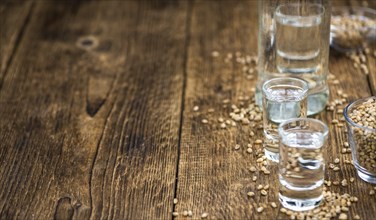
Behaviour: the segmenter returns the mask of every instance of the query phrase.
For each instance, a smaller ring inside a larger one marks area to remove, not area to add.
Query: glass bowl
[[[376,118],[376,96],[360,99],[352,103],[347,106],[344,111],[344,115],[347,122],[348,138],[352,153],[353,162],[356,169],[359,177],[367,182],[371,183],[376,184],[376,131],[375,126],[370,127],[365,123],[372,123],[367,121],[362,124],[360,123],[367,119]],[[367,102],[370,102],[374,107],[375,112],[371,114],[367,115],[363,113],[358,109]],[[362,121],[360,122],[354,122],[356,121]]]
[[[347,52],[358,49],[362,47],[364,43],[372,43],[376,42],[376,11],[370,8],[360,7],[333,7],[332,10],[331,22],[330,31],[330,43],[333,48],[338,50],[342,52]]]

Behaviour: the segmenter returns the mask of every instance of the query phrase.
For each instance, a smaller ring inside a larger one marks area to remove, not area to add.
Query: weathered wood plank
[[[182,95],[186,33],[187,2],[176,2],[169,4],[164,2],[108,1],[38,1],[32,19],[5,78],[0,96],[0,218],[41,219],[54,218],[93,219],[104,218],[125,219],[153,218],[170,219],[174,192]]]
[[[198,218],[205,212],[216,219],[286,219],[288,217],[278,211],[280,207],[278,200],[277,164],[269,163],[270,175],[252,174],[247,168],[256,164],[255,152],[263,150],[254,143],[256,139],[262,139],[262,130],[239,125],[226,129],[219,128],[218,117],[228,118],[231,103],[239,105],[238,97],[246,95],[253,97],[253,91],[250,90],[256,85],[254,80],[247,81],[241,65],[234,61],[236,51],[254,56],[257,53],[257,1],[199,1],[194,3],[188,53],[187,90],[186,90],[178,181],[177,198],[179,201],[174,210],[181,214],[184,210],[193,210],[193,217]],[[327,164],[333,163],[334,158],[340,158],[341,172],[327,171],[326,179],[340,182],[345,178],[348,180],[354,176],[356,180],[347,187],[332,186],[329,189],[334,192],[349,193],[359,197],[360,201],[351,208],[351,217],[358,213],[364,219],[376,213],[374,202],[368,195],[371,185],[359,180],[352,165],[345,164],[344,159],[351,159],[350,154],[340,154],[344,141],[347,141],[344,127],[334,126],[330,123],[333,118],[341,119],[342,115],[336,112],[325,111],[316,117],[327,123],[330,129],[330,136],[325,154],[328,158]],[[336,79],[330,79],[331,101],[341,97],[336,93],[341,90],[348,94],[348,100],[335,110],[342,109],[346,103],[357,98],[371,95],[366,76],[354,68],[352,62],[344,56],[331,50],[330,70],[336,76]],[[267,196],[261,196],[256,188],[259,184],[270,184]],[[254,210],[261,205],[266,204],[265,210],[261,214]],[[246,151],[248,142],[253,145],[254,152],[249,154]],[[233,60],[227,63],[224,60],[229,52],[234,56]],[[217,50],[221,56],[214,58],[211,56],[212,51]],[[227,108],[223,108],[223,99],[230,99],[230,104],[226,104]],[[276,202],[279,205],[278,209],[271,208],[270,202]],[[256,193],[254,198],[247,197],[248,190]],[[249,130],[253,130],[256,135],[250,139]],[[252,181],[252,176],[255,175],[258,177],[257,182]],[[197,112],[192,109],[198,105],[200,110]],[[237,143],[241,148],[236,151],[234,148]],[[208,113],[208,109],[213,108],[215,113]],[[202,119],[207,119],[207,124],[201,122]]]
[[[350,210],[352,216],[357,214],[363,219],[368,219],[376,214],[375,199],[370,196],[369,193],[373,186],[363,181],[357,176],[355,168],[352,165],[343,163],[344,160],[351,160],[351,154],[342,154],[343,144],[348,138],[344,128],[339,127],[332,124],[328,124],[331,132],[329,146],[329,153],[328,155],[329,161],[333,163],[335,157],[341,159],[341,169],[339,173],[331,171],[327,174],[327,179],[340,181],[344,179],[348,180],[352,177],[354,177],[355,181],[347,187],[339,187],[333,188],[342,193],[348,193],[357,196],[360,202],[353,204],[353,206]],[[370,73],[367,77],[361,70],[354,67],[353,62],[343,54],[332,51],[332,55],[330,61],[330,70],[337,78],[341,83],[338,85],[331,85],[331,100],[337,99],[341,99],[341,97],[338,93],[339,90],[343,90],[349,97],[346,104],[357,99],[370,96],[374,93],[374,80],[376,74],[375,70],[375,60],[371,54],[367,55],[367,65]],[[335,112],[331,113],[322,113],[320,118],[328,122],[335,118],[341,119],[341,114]],[[357,6],[364,5],[364,3],[357,1],[349,0],[346,5],[353,6]],[[368,1],[367,5],[373,7],[375,6],[374,1]],[[337,108],[338,109],[343,109],[344,105]]]
[[[371,89],[373,95],[376,95],[376,57],[372,52],[368,54],[366,54],[367,61],[366,64],[369,71],[369,73],[368,78]],[[348,0],[350,1],[350,5],[355,6],[359,6],[368,7],[374,10],[376,10],[376,1],[368,0],[369,1],[364,1]],[[376,51],[376,43],[374,43],[370,45],[371,51]]]
[[[329,80],[330,96],[330,102],[343,99],[341,91],[349,96],[342,105],[337,105],[334,111],[325,111],[316,117],[325,122],[329,128],[329,136],[326,153],[325,151],[327,163],[325,179],[332,182],[337,181],[340,183],[345,178],[349,183],[348,187],[342,187],[341,184],[337,186],[331,185],[328,189],[333,192],[337,192],[341,194],[348,193],[359,198],[359,203],[353,203],[349,215],[352,219],[355,215],[359,215],[363,219],[367,219],[367,216],[376,214],[375,201],[368,195],[373,185],[364,182],[357,176],[355,168],[352,164],[345,163],[346,160],[351,162],[352,158],[350,153],[343,154],[342,151],[344,148],[344,142],[348,142],[348,139],[346,131],[346,122],[342,121],[343,117],[342,111],[348,103],[362,97],[367,97],[371,95],[371,91],[369,87],[367,76],[353,66],[353,62],[345,56],[331,49],[331,52],[329,70],[336,78]],[[340,159],[340,163],[335,165],[340,167],[340,171],[336,172],[329,168],[329,164],[333,163],[336,158]],[[333,119],[337,119],[340,125],[331,123]],[[350,183],[350,178],[355,178],[354,182]],[[339,83],[337,84],[337,79]]]
[[[120,76],[119,86],[125,86],[118,91],[123,95],[118,97],[115,105],[110,115],[98,148],[91,181],[93,201],[93,218],[136,219],[170,219],[173,206],[172,201],[174,194],[178,148],[178,142],[181,108],[186,34],[187,2],[157,2],[151,3],[146,1],[138,5],[138,8],[129,9],[129,12],[136,11],[133,29],[132,43],[127,50],[129,54],[125,63],[125,74]],[[134,1],[131,5],[136,5]]]
[[[15,51],[15,49],[21,40],[23,31],[26,29],[32,10],[33,1],[15,1],[5,0],[0,2],[0,46],[0,89],[7,68]]]
[[[235,62],[235,52],[253,55],[257,55],[257,1],[196,1],[193,7],[187,70],[187,88],[186,92],[178,180],[177,198],[179,202],[174,209],[181,214],[185,210],[193,210],[193,218],[199,218],[203,212],[209,213],[209,217],[217,219],[258,219],[265,214],[259,216],[254,214],[252,204],[268,201],[267,197],[251,199],[247,198],[247,190],[254,190],[255,185],[252,181],[252,176],[247,169],[256,157],[246,153],[246,144],[255,141],[248,139],[249,129],[239,126],[235,128],[219,129],[218,117],[227,118],[230,106],[223,108],[222,100],[229,99],[235,104],[237,96],[242,95],[254,96],[250,90],[255,84],[254,80],[248,81],[242,71],[242,66]],[[269,182],[275,186],[277,179],[260,176],[259,178]],[[234,58],[229,62],[224,61],[228,53],[233,54]],[[221,55],[215,58],[211,56],[212,51],[218,51]],[[271,212],[266,215],[272,218],[277,217],[277,212]],[[234,148],[236,144],[240,144],[241,150],[235,152]],[[193,111],[193,106],[199,106],[200,111]],[[206,119],[210,122],[206,124],[201,123],[201,119]],[[215,109],[214,113],[207,113],[210,108]],[[257,135],[261,136],[261,130],[256,130]],[[272,200],[276,198],[274,194],[270,196]]]
[[[362,97],[370,96],[371,92],[368,82],[368,78],[360,70],[355,68],[352,61],[344,54],[331,49],[330,53],[329,68],[329,72],[336,77],[328,80],[329,84],[330,94],[329,102],[343,99],[341,91],[349,96],[342,105],[337,105],[334,111],[325,111],[315,117],[325,122],[329,128],[329,136],[326,154],[327,163],[325,179],[332,182],[337,181],[340,183],[344,178],[349,182],[350,178],[355,178],[355,181],[346,187],[331,185],[328,189],[333,192],[337,192],[342,194],[347,193],[358,197],[360,202],[353,204],[349,214],[352,218],[357,215],[366,220],[368,216],[376,213],[376,209],[367,207],[374,207],[374,201],[370,199],[368,194],[371,186],[360,179],[357,175],[353,165],[345,163],[345,160],[352,160],[350,153],[343,154],[344,142],[348,142],[346,130],[346,122],[342,121],[343,117],[342,111],[348,103]],[[328,164],[333,163],[336,158],[340,159],[340,164],[335,166],[340,166],[341,170],[336,172],[329,168]],[[351,4],[347,1],[334,1],[332,6],[347,6]],[[342,126],[332,123],[332,119],[337,119]]]

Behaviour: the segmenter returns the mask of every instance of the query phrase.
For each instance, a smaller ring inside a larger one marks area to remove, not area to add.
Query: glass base
[[[279,193],[279,200],[283,207],[295,211],[305,211],[313,209],[319,205],[323,199],[323,195],[320,196],[316,198],[306,199],[298,199],[286,197]]]
[[[275,162],[279,162],[279,153],[273,152],[266,149],[264,149],[264,153],[267,159],[272,161]]]
[[[359,170],[357,170],[357,173],[360,178],[365,181],[372,184],[376,184],[376,176],[373,176],[365,173]]]
[[[328,99],[329,95],[329,91],[328,89],[318,93],[312,94],[308,96],[308,105],[307,114],[310,115],[314,115],[320,113],[326,106]]]

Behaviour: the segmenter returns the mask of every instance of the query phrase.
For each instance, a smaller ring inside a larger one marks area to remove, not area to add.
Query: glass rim
[[[309,89],[309,85],[307,81],[299,78],[291,77],[276,77],[278,78],[273,78],[266,81],[262,84],[262,91],[264,94],[269,93],[266,90],[266,88],[267,84],[271,83],[275,81],[284,80],[289,80],[295,82],[301,83],[304,86],[300,87],[303,89],[302,94],[304,96],[306,96],[308,93]],[[288,85],[287,82],[286,84]]]
[[[323,131],[321,132],[323,135],[323,136],[325,140],[328,136],[329,132],[328,126],[325,123],[320,120],[311,118],[291,118],[293,119],[289,119],[281,123],[280,124],[278,127],[278,132],[280,136],[284,135],[285,131],[284,132],[283,126],[290,123],[300,121],[305,121],[312,122],[318,124],[323,127]]]
[[[281,12],[281,8],[291,6],[295,7],[299,7],[302,5],[298,3],[292,3],[290,4],[282,4],[277,7],[275,11],[275,14],[278,16],[282,16],[292,18],[302,18],[317,17],[321,17],[323,16],[325,12],[325,8],[323,5],[314,3],[309,3],[306,5],[312,6],[316,6],[314,7],[320,8],[320,10],[317,14],[313,15],[301,16],[303,15],[291,15],[284,13]]]
[[[372,98],[376,99],[376,96],[371,96],[369,97],[358,99],[348,104],[345,108],[343,114],[346,120],[347,123],[355,127],[362,128],[360,129],[367,130],[372,132],[376,132],[376,129],[371,128],[363,126],[360,125],[356,123],[349,117],[348,112],[349,114],[349,109],[353,107],[353,106],[366,101]]]

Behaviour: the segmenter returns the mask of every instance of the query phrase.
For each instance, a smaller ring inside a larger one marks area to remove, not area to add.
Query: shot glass
[[[371,183],[376,184],[376,119],[376,96],[358,100],[350,104],[345,108],[344,113],[345,118],[347,122],[348,137],[350,146],[352,151],[352,156],[355,168],[356,168],[358,176],[365,181]]]
[[[271,79],[265,82],[262,87],[263,97],[263,123],[265,140],[264,145],[265,156],[270,160],[278,162],[279,154],[279,146],[278,125],[285,120],[293,118],[306,117],[307,113],[307,96],[309,88],[308,84],[303,80],[296,78],[287,77],[283,78],[277,78]]]
[[[284,207],[295,211],[306,211],[318,206],[323,198],[323,189],[325,164],[322,151],[326,143],[328,132],[327,126],[322,122],[318,120],[309,118],[297,118],[288,120],[280,124],[278,130],[280,138],[279,180],[280,184],[279,195],[279,200]]]

